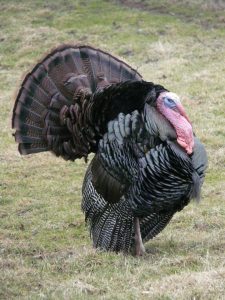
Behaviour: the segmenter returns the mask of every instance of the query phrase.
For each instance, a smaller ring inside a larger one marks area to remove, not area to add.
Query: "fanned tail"
[[[96,150],[97,137],[95,125],[91,123],[92,117],[92,109],[93,103],[90,103],[91,96],[98,90],[114,83],[123,82],[129,80],[141,80],[140,74],[125,63],[111,55],[101,50],[88,46],[64,45],[57,48],[47,55],[42,61],[37,64],[31,72],[27,74],[20,88],[14,107],[12,121],[12,127],[16,129],[15,138],[19,145],[19,150],[21,154],[27,154],[45,151],[53,151],[57,156],[61,156],[65,159],[73,160],[82,157],[87,157],[88,153]]]

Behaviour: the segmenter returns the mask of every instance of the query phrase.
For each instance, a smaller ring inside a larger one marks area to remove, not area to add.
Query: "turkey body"
[[[15,136],[21,154],[28,154],[49,151],[68,160],[74,160],[83,156],[86,160],[89,153],[94,152],[95,156],[89,165],[84,179],[82,191],[83,197],[82,206],[90,231],[94,247],[107,250],[129,252],[134,248],[137,255],[143,254],[142,240],[147,241],[159,233],[168,223],[176,212],[181,210],[194,198],[199,199],[200,191],[207,165],[207,159],[204,147],[193,134],[189,120],[176,96],[160,85],[144,81],[139,73],[123,62],[107,53],[89,46],[64,45],[54,50],[43,59],[25,78],[18,93],[13,112],[12,127],[16,129]],[[176,116],[176,122],[172,121]]]

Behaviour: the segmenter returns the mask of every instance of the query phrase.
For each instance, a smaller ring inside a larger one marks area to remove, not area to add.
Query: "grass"
[[[31,1],[0,0],[0,124],[1,128],[0,161],[0,299],[162,299],[225,299],[225,234],[225,150],[224,146],[225,110],[225,52],[224,43],[225,35],[224,2],[211,0],[171,1],[105,1],[51,0],[47,2],[39,0]],[[193,122],[195,131],[206,146],[209,158],[209,168],[204,186],[201,205],[191,204],[175,216],[169,226],[158,236],[147,244],[147,254],[142,258],[95,251],[92,247],[80,207],[82,181],[87,165],[81,160],[74,163],[66,162],[47,153],[34,156],[21,157],[17,151],[17,147],[11,135],[10,120],[16,92],[22,77],[45,52],[63,42],[80,42],[95,45],[126,59],[131,64],[137,67],[146,80],[154,81],[181,95],[188,114]]]

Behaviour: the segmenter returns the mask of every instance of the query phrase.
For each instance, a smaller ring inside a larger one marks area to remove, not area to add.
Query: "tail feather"
[[[50,104],[49,103],[49,99],[46,96],[46,94],[39,96],[39,98],[34,96],[30,91],[25,90],[25,88],[22,88],[21,93],[20,100],[19,98],[19,103],[22,103],[33,110],[40,114],[42,114],[45,109],[46,111],[46,105]]]
[[[103,73],[109,82],[110,82],[112,78],[111,79],[110,63],[110,58],[108,54],[104,53],[102,53],[104,54],[99,57],[100,59],[100,65]]]
[[[79,70],[78,63],[75,59],[75,55],[72,53],[74,52],[73,49],[65,49],[64,52],[64,56],[63,54],[64,60],[64,61],[66,64],[69,70],[69,73],[78,74],[80,74]]]
[[[79,48],[75,49],[77,48],[73,49],[72,48],[72,53],[74,61],[74,64],[76,68],[77,72],[78,75],[83,74],[83,63],[80,55],[80,51]]]
[[[37,143],[42,141],[42,138],[37,136],[34,137],[25,135],[22,134],[26,134],[26,130],[24,133],[20,131],[17,131],[15,135],[15,138],[16,142],[21,143]]]
[[[31,78],[26,81],[22,86],[20,92],[18,96],[18,101],[25,103],[27,102],[27,98],[28,96],[31,100],[32,98],[36,101],[46,107],[48,106],[51,100],[51,96],[48,93],[48,91],[45,91],[41,86],[35,79],[31,77]]]
[[[32,154],[46,151],[50,150],[50,149],[47,143],[41,142],[43,143],[39,143],[35,142],[36,143],[20,143],[19,146],[19,152],[24,155],[28,154]]]
[[[37,64],[31,72],[27,74],[20,88],[14,107],[12,121],[12,127],[16,129],[16,140],[19,144],[19,151],[23,154],[36,153],[40,151],[53,151],[56,155],[60,155],[66,159],[74,160],[83,156],[86,157],[90,152],[95,150],[98,136],[95,131],[97,127],[92,122],[92,107],[93,103],[90,103],[90,96],[99,88],[113,83],[113,80],[120,81],[130,79],[137,80],[141,80],[141,76],[136,71],[120,60],[105,52],[88,46],[84,46],[62,45],[51,52],[41,61]],[[122,71],[127,76],[121,75]]]
[[[24,105],[18,102],[17,107],[14,113],[15,119],[15,124],[20,124],[20,122],[24,123],[28,125],[36,125],[39,127],[43,128],[43,123],[42,116],[35,112],[34,112]]]
[[[90,84],[91,91],[94,92],[96,90],[97,86],[96,76],[94,66],[92,64],[91,59],[89,55],[90,55],[90,49],[89,49],[86,51],[83,50],[85,49],[81,49],[80,53],[83,64],[83,68],[84,74],[86,74],[88,76]]]

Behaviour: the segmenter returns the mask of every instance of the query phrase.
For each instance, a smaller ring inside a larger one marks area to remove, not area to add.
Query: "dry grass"
[[[46,2],[39,0],[31,1],[0,0],[0,124],[1,128],[0,163],[0,299],[7,299],[161,299],[225,299],[225,234],[225,149],[224,145],[225,111],[225,38],[224,1],[165,1],[77,1],[50,0]],[[17,152],[17,147],[11,135],[10,121],[16,87],[20,84],[21,75],[29,69],[49,49],[61,43],[77,41],[92,44],[126,58],[128,62],[137,67],[146,79],[159,83],[181,95],[185,106],[194,125],[197,134],[206,145],[209,157],[209,168],[200,205],[191,204],[175,217],[169,226],[157,237],[147,244],[147,254],[142,258],[136,258],[119,254],[99,252],[92,249],[88,234],[80,208],[82,179],[87,167],[83,161],[72,163],[63,161],[47,153],[35,156],[21,157]]]

